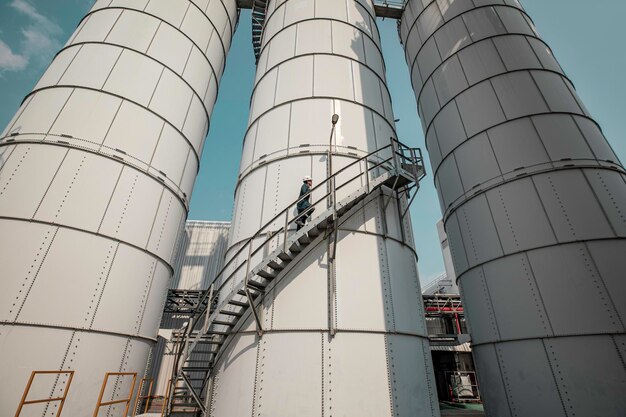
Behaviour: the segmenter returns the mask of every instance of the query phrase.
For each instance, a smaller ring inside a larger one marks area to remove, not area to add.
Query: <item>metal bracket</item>
[[[407,206],[401,215],[401,220],[403,220],[408,211],[409,211],[410,207],[414,201],[416,196],[417,196],[417,192],[413,194],[413,195],[410,199]]]
[[[261,322],[257,311],[254,305],[254,302],[248,287],[248,279],[249,275],[247,275],[245,281],[244,290],[246,294],[247,299],[257,325],[257,334],[261,337],[263,334],[263,330]]]
[[[249,283],[250,272],[250,268],[252,253],[252,249],[254,241],[250,240],[249,244],[249,248],[248,255],[246,263],[246,273],[244,281],[244,289],[249,306],[253,314],[257,327],[257,334],[262,337],[263,334],[263,330],[261,322],[255,307],[254,302],[248,287]]]
[[[198,405],[198,406],[203,414],[206,413],[206,409],[198,394],[196,392],[192,385],[187,376],[183,371],[181,374],[182,379],[189,390],[192,396]]]

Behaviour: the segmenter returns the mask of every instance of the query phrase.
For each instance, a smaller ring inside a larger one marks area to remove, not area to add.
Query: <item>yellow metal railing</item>
[[[146,403],[144,409],[144,413],[147,413],[151,399],[156,398],[151,395],[154,382],[153,378],[141,378],[139,386],[137,393],[136,400],[133,409],[132,417],[136,417],[138,407],[141,401],[146,400]],[[149,380],[149,383],[147,395],[141,395],[144,387]]]
[[[123,415],[125,416],[128,415],[128,412],[134,391],[135,383],[136,383],[137,373],[123,372],[109,372],[105,374],[105,375],[100,393],[97,404],[94,410],[93,417],[97,417],[101,407],[106,406],[124,403],[126,403],[126,408]],[[129,391],[129,396],[125,399],[102,402],[103,397],[107,386],[109,377],[113,376],[133,376],[131,387]]]
[[[56,402],[60,402],[59,408],[57,413],[57,417],[60,417],[74,374],[74,371],[33,371],[28,382],[15,415],[15,417],[19,417],[23,408],[25,405],[43,403]],[[47,399],[27,400],[28,394],[37,375],[70,375],[62,396]]]

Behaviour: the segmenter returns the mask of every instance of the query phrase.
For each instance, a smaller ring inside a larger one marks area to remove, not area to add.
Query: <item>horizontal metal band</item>
[[[68,225],[40,220],[35,219],[31,219],[0,215],[0,220],[16,221],[21,222],[34,223],[52,227],[56,227],[71,230],[88,234],[131,247],[148,255],[164,265],[169,271],[170,275],[174,275],[174,270],[170,263],[158,255],[151,252],[146,249],[131,243],[96,232],[91,231]]]
[[[209,59],[201,48],[197,45],[193,39],[179,28],[159,17],[153,14],[135,8],[120,6],[113,6],[111,7],[107,6],[107,7],[90,11],[83,17],[79,23],[79,25],[88,17],[101,11],[108,10],[118,10],[135,12],[149,16],[171,27],[188,39],[197,49],[201,51],[206,60],[211,66],[213,68]],[[215,31],[218,35],[224,56],[224,61],[222,64],[221,72],[223,72],[225,67],[225,59],[227,52],[222,38],[222,34],[218,31],[211,19],[198,8],[205,16]],[[188,2],[192,4],[197,8],[194,2],[188,0]],[[227,13],[226,11],[227,16],[231,16]],[[218,89],[219,87],[219,80],[218,82]]]
[[[392,336],[399,336],[417,338],[429,342],[428,336],[415,333],[392,331],[386,331],[370,329],[354,329],[338,327],[334,329],[335,334],[341,333],[348,334],[362,334],[379,335],[383,337]],[[262,334],[275,334],[298,333],[318,333],[325,334],[331,332],[330,328],[326,329],[295,329],[264,329]],[[228,346],[234,342],[237,336],[249,335],[258,337],[256,330],[233,332],[225,344],[220,349],[213,363],[217,363],[226,351]],[[246,315],[239,320],[244,323],[249,317]]]
[[[185,83],[202,104],[207,120],[210,126],[210,114],[203,99],[200,95],[183,76],[175,71],[164,63],[140,51],[123,45],[97,41],[86,41],[84,42],[74,43],[63,48],[59,51],[55,57],[61,54],[61,53],[74,47],[80,47],[84,45],[104,45],[131,51],[159,64],[177,76],[181,81]],[[217,75],[211,66],[212,75],[217,79]],[[207,86],[210,84],[210,77]]]
[[[75,332],[93,333],[124,338],[132,339],[151,344],[155,343],[157,339],[148,337],[117,332],[100,329],[95,329],[65,326],[43,323],[22,322],[16,321],[14,322],[0,321],[0,326],[11,326],[30,327],[45,328],[70,331]],[[45,341],[42,341],[42,345],[45,345]]]
[[[566,245],[586,244],[588,242],[596,242],[625,241],[626,237],[616,236],[618,237],[607,237],[583,239],[574,239],[567,241],[563,241],[546,245],[537,246],[532,248],[524,249],[511,252],[476,264],[462,271],[456,271],[458,275],[455,280],[458,285],[465,274],[474,270],[482,267],[492,262],[515,256],[521,255],[530,252]]]
[[[263,46],[259,52],[259,56],[261,56],[265,50],[271,43],[277,36],[285,30],[291,27],[296,26],[301,23],[305,22],[316,21],[328,21],[341,23],[351,27],[357,30],[362,33],[370,39],[374,44],[378,50],[381,57],[381,61],[383,65],[383,72],[386,73],[386,65],[383,58],[383,53],[378,41],[373,38],[366,32],[361,28],[350,23],[342,20],[331,18],[325,17],[323,18],[310,18],[295,22],[285,26],[273,35]],[[327,53],[340,56],[339,54]],[[314,53],[317,54],[323,54],[321,53]]]
[[[305,157],[315,155],[323,156],[328,155],[328,151],[321,151],[308,151],[305,153],[283,155],[278,157],[267,159],[263,158],[256,161],[257,165],[253,167],[254,161],[246,170],[239,174],[238,180],[235,189],[235,193],[236,193],[240,185],[244,180],[248,176],[259,169],[264,168],[272,163],[282,161],[290,158]],[[347,158],[358,159],[368,153],[368,151],[354,149],[350,149],[342,152],[334,151],[332,156],[339,156]],[[294,150],[299,148],[289,148]],[[300,149],[308,149],[303,147]],[[362,155],[358,155],[360,151]],[[258,162],[262,161],[262,163]]]
[[[353,233],[359,233],[383,238],[391,240],[411,250],[417,262],[418,258],[418,255],[414,248],[404,242],[393,237],[388,235],[385,235],[373,232],[352,229],[341,227],[341,224],[345,223],[351,216],[351,214],[348,218],[341,222],[338,230],[341,230]],[[248,237],[246,238],[242,238],[235,242],[229,243],[229,246],[226,251],[225,256],[227,258],[229,258],[228,254],[230,251],[238,249],[239,246],[248,242],[252,238]],[[355,206],[354,211],[357,208],[361,209],[361,206]],[[262,235],[257,238],[262,239],[266,236]],[[372,200],[371,199],[365,203],[367,204]],[[378,197],[377,193],[374,198]],[[387,196],[393,198],[393,196]]]
[[[200,162],[200,157],[192,143],[189,140],[185,134],[165,118],[149,108],[133,100],[131,100],[121,95],[104,90],[91,87],[75,85],[55,85],[53,86],[43,87],[32,91],[24,98],[23,102],[27,100],[30,97],[42,91],[51,90],[57,88],[64,89],[80,89],[92,91],[118,98],[122,100],[133,104],[139,107],[157,117],[167,124],[173,129],[185,140],[192,151],[197,163],[198,168],[196,174],[199,172]]]
[[[358,1],[354,0],[354,3],[368,14],[374,24],[374,27],[378,36],[378,42],[380,42],[380,36],[378,28],[376,26],[376,16],[369,10],[360,3]],[[270,15],[266,15],[265,22],[265,27],[271,19],[281,7],[286,7],[286,5],[290,0],[286,0],[280,4],[274,9]],[[319,18],[322,19],[327,19],[325,18]]]
[[[626,332],[595,332],[591,333],[584,333],[558,334],[546,336],[526,337],[515,338],[501,339],[492,341],[478,342],[476,343],[472,342],[472,347],[479,347],[487,345],[492,345],[528,341],[537,340],[546,341],[544,340],[555,339],[568,338],[579,337],[583,337],[622,336],[626,335]]]
[[[430,121],[429,121],[425,131],[425,137],[429,134],[434,125],[436,119],[446,107],[456,101],[456,99],[473,88],[484,83],[489,82],[492,86],[491,81],[499,78],[503,78],[507,75],[517,73],[530,73],[533,83],[537,83],[532,76],[532,72],[541,73],[548,73],[556,75],[569,82],[569,79],[560,73],[549,69],[520,69],[516,70],[511,70],[504,73],[493,75],[477,83],[467,87],[452,97],[444,105],[440,105],[439,110],[435,113]],[[537,89],[541,94],[545,102],[545,99],[541,89],[537,85]],[[506,112],[500,103],[499,105],[505,117],[506,117]],[[494,88],[494,93],[499,103],[500,101]],[[557,111],[552,112],[543,112],[547,114],[554,113],[560,113]],[[546,101],[546,107],[550,107]],[[580,109],[580,106],[577,101],[577,105]],[[582,107],[580,111],[584,111]],[[585,116],[583,112],[581,115]],[[520,116],[521,118],[526,116]]]
[[[412,75],[410,78],[413,89],[417,94],[416,100],[418,104],[418,110],[422,95],[424,90],[424,86],[434,77],[435,73],[453,58],[458,56],[461,52],[481,43],[498,38],[513,37],[523,37],[536,40],[540,42],[552,52],[551,48],[540,38],[538,37],[520,33],[508,33],[490,36],[471,43],[457,50],[452,54],[441,62],[426,79],[422,81],[422,87],[418,93],[415,88]],[[505,72],[493,75],[476,82],[468,87],[469,88],[479,84],[484,81],[498,76],[504,74],[527,70],[528,71],[549,71],[560,75],[568,80],[573,85],[574,85],[572,81],[565,73],[544,68],[543,66],[540,68],[524,68],[512,70],[508,70],[503,61],[503,65],[505,68]],[[541,60],[537,57],[537,58],[541,65]],[[445,104],[440,106],[445,107]]]
[[[383,234],[366,231],[359,230],[346,228],[340,226],[338,230],[346,231],[352,233],[362,234],[367,235],[378,237],[385,239],[390,240],[398,244],[404,248],[410,250],[414,257],[416,262],[418,263],[419,257],[415,249],[409,245],[407,243],[388,235],[383,235]]]
[[[362,107],[377,115],[388,125],[395,136],[396,132],[395,125],[392,124],[386,116],[368,105],[356,101],[338,97],[326,96],[307,96],[286,101],[282,103],[275,105],[259,114],[255,119],[250,121],[245,133],[244,134],[244,141],[253,125],[266,115],[278,108],[293,103],[308,100],[319,100],[323,99],[337,101],[354,104]]]
[[[56,142],[48,141],[44,139],[40,140],[31,140],[33,139],[9,141],[23,135],[37,135],[57,137],[61,139],[69,139],[66,137],[54,134],[32,133],[21,133],[17,135],[6,136],[0,139],[0,147],[9,146],[14,145],[14,146],[26,144],[46,145],[51,146],[62,147],[92,154],[109,159],[143,174],[159,184],[159,186],[164,187],[173,194],[183,207],[187,215],[189,210],[186,194],[178,187],[174,188],[167,185],[163,179],[129,162],[128,160],[121,157],[116,157],[85,148],[73,145],[65,140]],[[73,137],[70,139],[75,139],[87,142],[94,143],[83,139]],[[108,149],[115,150],[110,148]]]
[[[443,214],[443,220],[444,224],[455,211],[473,199],[491,190],[513,182],[551,172],[570,170],[605,170],[609,172],[615,172],[626,176],[626,170],[622,167],[616,164],[609,166],[586,164],[576,165],[571,163],[577,160],[559,161],[564,164],[563,166],[551,166],[531,172],[522,172],[517,176],[507,179],[502,178],[502,181],[484,187],[478,186],[464,194],[448,206]],[[486,181],[484,184],[507,174],[502,175]],[[467,194],[472,193],[471,196]]]
[[[554,115],[555,116],[568,116],[577,117],[588,120],[597,126],[601,132],[601,128],[597,122],[597,121],[586,115],[581,113],[557,112],[550,111],[548,112],[539,112],[513,118],[500,123],[495,124],[486,129],[479,132],[474,135],[467,138],[456,146],[450,149],[450,150],[444,157],[443,154],[441,160],[437,166],[433,168],[434,178],[437,178],[439,170],[444,161],[448,159],[454,152],[469,141],[480,136],[485,133],[489,134],[489,131],[497,127],[503,126],[509,123],[526,119],[532,119],[533,117]],[[550,161],[553,162],[564,162],[562,161]]]
[[[391,335],[413,337],[421,338],[429,341],[429,336],[415,333],[387,330],[366,329],[350,328],[343,328],[339,327],[334,330],[338,332],[357,334],[363,333],[364,334],[377,334],[386,336]],[[263,334],[282,333],[325,333],[330,332],[330,328],[288,328],[284,329],[263,329]],[[243,331],[232,333],[238,335],[257,335],[256,330],[250,331]]]
[[[506,8],[515,10],[521,13],[534,23],[532,19],[525,10],[508,4],[489,4],[485,5],[475,6],[474,7],[461,13],[446,21],[442,18],[443,24],[437,28],[424,40],[420,39],[421,44],[415,55],[417,58],[428,41],[435,36],[438,31],[453,21],[460,18],[464,15],[472,12],[476,10],[492,8],[494,9],[499,8],[505,9]],[[429,5],[425,7],[423,11],[416,17],[410,28],[407,32],[407,36],[404,40],[405,47],[406,49],[406,44],[411,32],[417,28],[417,22],[431,4],[437,2],[433,0]]]
[[[383,77],[370,67],[364,63],[353,58],[338,54],[330,53],[315,52],[313,53],[307,53],[293,56],[278,63],[265,71],[265,73],[256,81],[251,94],[251,104],[252,102],[257,88],[269,73],[287,63],[298,59],[311,56],[315,59],[315,56],[326,56],[335,57],[358,63],[372,72],[384,86],[389,97],[391,97],[386,81]],[[315,60],[313,58],[313,69],[314,65]],[[278,106],[274,105],[273,108]]]

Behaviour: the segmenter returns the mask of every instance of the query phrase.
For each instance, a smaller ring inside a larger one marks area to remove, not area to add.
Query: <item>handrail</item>
[[[125,403],[126,407],[123,415],[125,416],[129,414],[128,413],[133,394],[137,376],[137,372],[107,372],[105,375],[99,396],[98,401],[94,410],[93,417],[97,417],[101,408],[101,407]],[[116,376],[121,377],[128,376],[132,376],[132,381],[128,397],[120,400],[114,400],[102,402],[103,397],[105,393],[108,382],[110,376]]]
[[[408,147],[394,138],[390,138],[390,143],[355,160],[321,181],[306,194],[293,202],[258,229],[251,237],[240,242],[240,247],[230,258],[216,275],[210,291],[206,291],[198,303],[194,314],[190,320],[184,332],[183,340],[187,340],[179,350],[175,363],[176,379],[181,376],[184,378],[182,356],[187,355],[195,348],[196,342],[189,344],[188,338],[195,330],[201,316],[207,312],[205,320],[209,320],[213,298],[218,296],[227,283],[246,266],[246,273],[243,282],[247,298],[254,313],[253,301],[247,285],[251,269],[250,261],[258,252],[266,248],[266,244],[284,231],[285,236],[283,244],[286,245],[289,226],[301,217],[303,213],[298,213],[289,221],[289,212],[300,202],[308,198],[332,180],[332,188],[312,203],[311,208],[321,203],[332,194],[365,175],[369,193],[370,182],[369,173],[382,166],[386,173],[392,172],[397,174],[401,171],[405,171],[403,163],[411,161],[415,165],[423,160],[416,158],[415,149]],[[346,180],[339,186],[335,187],[335,179],[341,174],[365,161],[365,170],[359,169],[359,173]],[[219,280],[233,263],[245,250],[249,250],[247,259],[242,262],[215,288],[215,281]],[[283,216],[286,216],[284,226],[274,231],[267,229]],[[382,152],[391,148],[391,155],[386,158],[380,158],[375,161],[370,161],[371,157]],[[257,248],[253,250],[253,241],[263,235],[267,235],[266,239],[259,243]],[[416,167],[414,172],[408,174],[415,176],[416,183],[421,178]],[[255,318],[260,331],[259,318],[255,313]],[[205,323],[203,330],[206,334],[206,326],[211,323]],[[384,166],[391,162],[390,168]],[[405,155],[405,151],[409,152],[410,156]],[[201,336],[202,331],[194,337]],[[208,296],[209,301],[204,305]]]
[[[132,412],[132,417],[135,417],[137,414],[139,404],[140,406],[140,401],[147,400],[145,404],[144,411],[143,413],[147,413],[149,408],[150,402],[153,399],[159,398],[159,396],[152,396],[152,390],[154,383],[154,378],[142,378],[139,385],[136,398]],[[149,380],[149,385],[147,395],[142,395],[142,392],[145,386]]]
[[[257,238],[272,224],[301,201],[305,199],[315,191],[319,189],[328,182],[355,165],[364,161],[378,153],[391,148],[393,143],[400,145],[397,149],[412,149],[394,138],[392,138],[390,143],[359,158],[342,168],[329,177],[322,181],[310,190],[309,194],[298,198],[292,203],[287,205],[285,209],[276,215],[257,230],[255,234],[249,238],[240,242],[241,246],[230,258],[217,274],[214,281],[218,279],[246,248],[248,244]],[[217,289],[213,293],[216,297],[229,280],[224,280]],[[388,159],[369,168],[367,172],[379,167],[390,160],[391,158]],[[359,175],[352,178],[348,181],[337,188],[338,190],[364,173],[360,173]],[[393,155],[400,156],[404,161],[407,157],[404,154],[397,152],[393,152]],[[318,204],[329,195],[328,193],[315,202],[312,206]],[[203,297],[198,304],[198,307],[202,307],[206,298],[207,297]],[[291,225],[301,215],[297,215],[292,221],[287,222],[287,226]],[[239,271],[241,267],[246,263],[244,262],[235,269],[231,275]],[[271,239],[268,239],[259,246],[261,247]],[[275,233],[270,237],[272,238],[276,235]],[[204,309],[197,312],[202,313]],[[254,254],[258,253],[255,250]],[[396,168],[397,164],[393,167]]]
[[[337,189],[342,188],[356,179],[369,172],[384,165],[392,159],[394,160],[393,168],[397,170],[398,164],[397,159],[405,160],[409,159],[403,153],[395,150],[412,149],[394,138],[389,138],[391,139],[389,144],[368,153],[340,169],[331,176],[327,178],[311,189],[307,195],[300,197],[293,202],[258,229],[253,236],[240,242],[241,246],[230,258],[222,268],[216,275],[214,282],[221,277],[243,251],[250,248],[247,246],[261,235],[267,233],[266,229],[282,216],[289,213],[293,206],[297,205],[301,201],[305,199],[330,181],[354,166],[387,149],[393,149],[392,155],[388,158],[368,167],[366,172],[361,172],[340,185]],[[228,279],[221,282],[218,288],[213,290],[213,295],[217,297],[226,284],[230,282],[230,278],[240,271],[249,261],[245,260],[230,273]],[[280,228],[277,232],[272,232],[266,240],[259,244],[259,247],[251,253],[249,258],[257,254],[265,245],[269,241],[282,231]],[[198,304],[196,313],[201,315],[212,302],[212,300],[204,306],[204,302],[209,293],[206,292]],[[187,336],[193,332],[197,323],[197,320],[190,322],[186,329]],[[290,221],[286,221],[284,230],[286,231],[289,226],[295,222],[302,214],[298,214]],[[310,205],[312,206],[317,205],[330,195],[329,191]],[[369,175],[367,177],[369,183]]]
[[[55,402],[61,402],[56,415],[60,417],[72,382],[75,371],[71,370],[66,371],[32,371],[32,372],[26,387],[15,415],[15,417],[19,417],[24,405]],[[64,389],[63,393],[60,397],[56,397],[45,399],[31,400],[27,400],[28,394],[32,386],[34,380],[37,375],[41,375],[44,374],[53,374],[58,376],[63,375],[68,375],[68,379],[67,384]]]

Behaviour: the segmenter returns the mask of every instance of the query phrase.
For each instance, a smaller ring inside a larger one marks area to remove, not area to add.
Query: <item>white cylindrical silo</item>
[[[69,416],[92,416],[105,372],[136,372],[141,379],[157,331],[172,270],[173,248],[185,220],[202,148],[237,17],[236,0],[98,0],[50,66],[0,138],[0,343],[2,354],[0,361],[0,415],[13,415],[32,370],[76,370],[63,414]],[[47,398],[61,394],[68,378],[38,378],[28,398]],[[113,377],[102,401],[124,399],[128,394],[131,379]],[[26,406],[24,413],[49,416],[56,415],[58,403]],[[126,404],[101,409],[100,414],[120,416]]]
[[[213,371],[213,387],[210,400],[211,417],[276,416],[338,416],[342,415],[422,417],[439,415],[409,217],[401,221],[393,194],[387,209],[382,208],[389,196],[376,193],[360,203],[350,218],[339,226],[335,270],[329,270],[326,241],[321,236],[279,275],[277,284],[268,290],[260,314],[264,335],[257,336],[252,318],[222,349]],[[238,180],[228,259],[267,222],[297,200],[304,175],[313,176],[314,186],[327,177],[327,156],[332,114],[340,115],[333,146],[333,172],[372,151],[388,145],[396,133],[372,2],[368,0],[273,0],[268,3],[262,45]],[[361,185],[354,184],[341,190],[339,200]],[[325,199],[316,209],[314,216],[327,208]],[[243,252],[234,264],[246,261],[247,251]],[[316,200],[326,192],[324,187],[312,196]],[[283,218],[276,222],[276,228],[282,227]],[[225,294],[234,287],[227,284]]]
[[[400,28],[438,188],[445,225],[471,329],[475,357],[488,417],[524,416],[559,417],[603,415],[609,417],[623,416],[626,409],[626,283],[624,279],[626,240],[626,173],[547,45],[539,37],[532,22],[517,0],[459,1],[434,1],[409,0]]]

